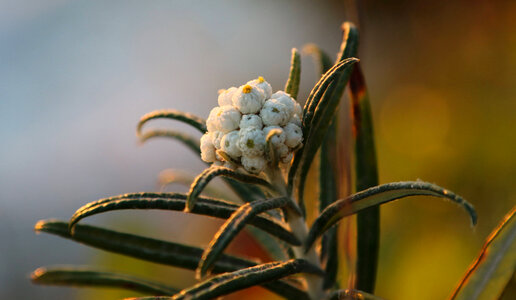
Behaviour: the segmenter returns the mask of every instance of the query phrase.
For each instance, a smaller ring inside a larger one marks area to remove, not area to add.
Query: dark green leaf
[[[381,300],[383,299],[376,296],[362,291],[350,289],[345,289],[347,290],[339,290],[331,293],[329,299],[330,300]]]
[[[288,259],[288,253],[289,245],[274,238],[272,238],[268,233],[251,226],[246,228],[246,230],[252,237],[269,255],[273,260],[283,261]]]
[[[356,176],[355,185],[355,191],[361,191],[370,187],[378,185],[378,175],[374,139],[372,117],[367,90],[366,91],[365,80],[361,72],[360,66],[358,63],[354,69],[349,83],[350,87],[350,100],[353,135],[354,143],[354,167]],[[374,206],[366,210],[359,212],[357,216],[357,250],[356,279],[355,284],[356,288],[368,292],[374,292],[378,260],[380,237],[380,206]]]
[[[309,130],[305,137],[305,145],[296,154],[294,161],[299,158],[300,167],[298,177],[298,198],[299,206],[304,210],[304,199],[303,201],[305,183],[308,172],[314,158],[318,150],[331,123],[345,86],[350,76],[353,64],[359,60],[352,58],[342,61],[344,68],[341,69],[342,73],[337,74],[335,80],[331,82],[318,102],[314,112],[313,117],[307,127]]]
[[[159,110],[148,113],[143,116],[140,120],[137,126],[137,135],[141,136],[141,132],[143,125],[149,121],[154,119],[158,119],[162,118],[171,119],[183,122],[192,126],[197,129],[204,134],[207,130],[206,125],[206,121],[199,117],[192,114],[183,112],[176,110],[166,109],[162,109],[164,110]]]
[[[69,224],[72,231],[76,223],[86,217],[105,212],[118,210],[131,209],[156,209],[180,211],[184,211],[187,195],[176,193],[136,193],[134,194],[127,194],[100,200],[86,205],[79,209],[72,217]],[[224,219],[229,218],[239,207],[236,205],[220,200],[202,197],[198,199],[198,203],[190,213],[204,215]],[[249,221],[250,224],[271,234],[288,243],[295,244],[299,244],[298,239],[278,220],[265,215],[263,216],[256,216]]]
[[[289,94],[295,99],[297,99],[299,88],[300,81],[301,63],[300,55],[296,48],[292,48],[291,65],[289,75],[289,77],[285,87],[285,92]]]
[[[461,197],[443,188],[433,184],[419,181],[413,182],[404,182],[390,183],[370,188],[366,190],[337,201],[327,207],[314,222],[311,228],[306,241],[305,249],[309,249],[313,245],[314,241],[328,229],[344,217],[357,213],[373,206],[378,205],[409,196],[426,195],[447,199],[458,204],[463,207],[470,216],[472,225],[476,225],[477,216],[473,206]]]
[[[109,287],[126,289],[148,294],[163,295],[172,295],[180,291],[162,284],[153,282],[124,274],[120,274],[108,272],[102,272],[80,268],[66,268],[56,267],[54,268],[39,268],[31,274],[31,281],[37,284],[50,285],[88,286],[91,287]]]
[[[298,273],[322,274],[322,270],[304,260],[290,260],[286,262],[274,262],[260,265],[244,269],[229,273],[218,275],[210,279],[200,283],[191,288],[182,291],[174,296],[175,299],[195,299],[199,300],[204,299],[211,299],[250,287]]]
[[[151,130],[145,133],[140,136],[140,142],[143,143],[152,138],[159,137],[166,137],[178,140],[187,146],[191,150],[196,153],[200,154],[200,142],[199,138],[195,138],[189,135],[173,130],[168,130],[154,129],[156,130]]]
[[[336,115],[331,125],[321,146],[319,169],[319,211],[321,212],[330,204],[337,200],[338,196],[336,163],[338,162],[336,150],[337,141],[336,136],[336,126],[337,120]],[[324,288],[330,288],[335,284],[337,275],[339,255],[338,250],[338,227],[333,227],[324,234],[321,246],[321,260],[326,259],[325,268],[326,274],[324,282]]]
[[[189,192],[185,209],[186,213],[187,212],[193,209],[198,197],[207,184],[214,178],[218,176],[223,176],[232,178],[232,179],[247,183],[260,185],[271,189],[271,185],[265,180],[256,176],[250,175],[245,174],[236,172],[228,168],[216,166],[212,166],[201,173],[192,184]]]
[[[304,211],[303,194],[306,177],[312,161],[316,153],[333,118],[334,113],[340,99],[338,92],[342,95],[343,88],[349,78],[352,66],[359,60],[353,58],[349,58],[339,62],[324,75],[316,86],[312,91],[317,90],[316,92],[312,92],[313,96],[308,98],[303,118],[303,135],[305,139],[304,146],[296,152],[293,162],[290,168],[288,177],[289,193],[291,193],[294,186],[294,180],[297,180],[298,200],[300,208]]]
[[[163,264],[193,270],[197,267],[203,253],[203,249],[171,242],[154,239],[100,228],[92,226],[78,224],[75,229],[74,236],[70,235],[68,228],[68,223],[55,220],[39,221],[35,227],[36,232],[45,232],[76,241],[83,244],[116,253],[156,263]],[[217,273],[230,272],[256,265],[256,263],[233,256],[222,254],[215,264],[212,272]],[[264,284],[264,287],[280,295],[294,299],[306,299],[306,293],[288,283],[279,281]]]
[[[319,71],[320,70],[318,75],[321,76],[329,70],[333,65],[333,63],[329,56],[315,44],[307,44],[303,49],[303,50],[306,54],[311,55],[314,59],[314,60],[319,67]]]
[[[488,237],[479,255],[470,267],[451,297],[454,300],[469,300],[498,299],[501,295],[516,269],[516,205],[503,219],[502,221]]]
[[[197,271],[197,277],[200,278],[204,277],[211,268],[227,246],[242,229],[242,228],[259,214],[269,210],[284,207],[289,204],[290,199],[287,197],[277,198],[257,201],[243,205],[236,211],[232,215],[218,231],[204,252]]]

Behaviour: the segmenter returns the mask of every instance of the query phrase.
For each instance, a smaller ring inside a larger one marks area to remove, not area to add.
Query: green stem
[[[300,259],[304,259],[316,266],[322,269],[321,262],[314,246],[306,253],[304,249],[304,241],[306,241],[308,234],[308,229],[306,221],[302,215],[293,208],[287,206],[285,210],[287,223],[294,234],[302,243],[302,245],[297,247],[292,247],[295,257]],[[307,291],[311,299],[318,300],[328,298],[323,288],[324,278],[318,275],[310,274],[302,274],[307,286]],[[270,182],[274,187],[279,196],[287,196],[288,198],[287,186],[279,168],[267,168],[266,174]],[[293,205],[296,205],[294,200],[291,199]]]

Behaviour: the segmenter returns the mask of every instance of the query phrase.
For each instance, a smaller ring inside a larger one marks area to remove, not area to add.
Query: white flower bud
[[[215,131],[213,132],[209,132],[213,145],[216,148],[214,149],[220,150],[221,148],[221,141],[224,135],[224,133],[220,131]]]
[[[218,100],[218,102],[219,106],[232,105],[232,98],[233,94],[237,91],[237,88],[235,87],[231,87],[230,89],[224,90],[219,91]]]
[[[283,104],[287,109],[289,118],[294,114],[295,104],[296,104],[295,100],[292,99],[289,94],[284,92],[285,91],[278,91],[271,96],[271,99],[275,99],[279,102]]]
[[[263,90],[253,86],[246,84],[247,85],[240,86],[237,91],[233,94],[232,101],[233,106],[237,108],[241,112],[244,114],[256,113],[259,112],[265,99],[265,96]]]
[[[237,109],[232,106],[227,105],[220,107],[218,114],[218,120],[217,124],[219,125],[219,130],[225,133],[238,129],[240,122],[241,118],[241,114]]]
[[[206,122],[207,128],[209,132],[217,131],[219,127],[218,123],[218,116],[220,111],[220,107],[215,107],[210,111],[209,116]]]
[[[237,159],[238,158],[242,155],[242,153],[240,149],[237,144],[238,144],[239,138],[239,131],[232,131],[228,133],[222,138],[221,145],[221,149],[226,153],[233,158]]]
[[[270,140],[273,146],[275,147],[281,144],[284,144],[286,137],[286,135],[284,131],[281,127],[277,126],[268,126],[264,128],[263,127],[263,132],[264,132],[266,139],[270,131],[276,129],[280,131],[280,134],[278,135],[274,135]]]
[[[263,125],[262,120],[259,115],[251,114],[246,114],[248,115],[243,115],[241,120],[240,123],[240,128],[241,130],[247,128],[253,128],[262,129]]]
[[[303,141],[303,137],[301,128],[298,126],[292,123],[288,123],[284,128],[286,135],[286,139],[285,143],[288,147],[293,148],[297,147]]]
[[[266,160],[261,156],[243,156],[241,161],[243,166],[245,169],[247,171],[254,174],[258,174],[265,168],[266,164]]]
[[[247,82],[248,85],[254,86],[259,88],[264,92],[265,98],[266,99],[267,99],[271,98],[272,92],[272,88],[270,84],[266,81],[265,81],[263,77],[259,76],[257,79]]]
[[[216,159],[215,152],[215,148],[212,142],[212,137],[210,133],[205,133],[201,138],[200,143],[201,155],[201,159],[206,162],[214,162]]]
[[[260,110],[260,115],[265,126],[282,126],[286,124],[290,118],[287,108],[281,103],[276,99],[268,99],[265,103],[261,111]]]
[[[253,128],[246,128],[239,131],[239,137],[238,146],[242,152],[242,155],[249,156],[259,156],[264,153],[265,143],[265,136],[263,131],[259,129]]]
[[[289,123],[292,123],[300,127],[302,126],[302,122],[299,116],[300,115],[295,114],[290,118]]]

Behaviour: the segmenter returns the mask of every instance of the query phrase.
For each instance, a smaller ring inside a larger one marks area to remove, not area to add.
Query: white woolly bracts
[[[272,92],[272,87],[262,76],[237,88],[233,87],[219,91],[218,100],[219,106],[212,109],[206,122],[208,131],[201,139],[201,157],[204,161],[218,165],[238,164],[250,173],[259,174],[272,162],[266,152],[266,137],[273,129],[275,133],[269,141],[280,162],[287,164],[292,160],[293,153],[301,144],[303,139],[301,127],[302,110],[300,105],[287,93],[283,91]]]

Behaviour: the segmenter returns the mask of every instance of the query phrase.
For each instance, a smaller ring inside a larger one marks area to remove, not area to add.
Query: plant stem
[[[285,211],[287,223],[294,234],[302,243],[302,245],[297,247],[292,247],[295,257],[299,259],[304,259],[316,266],[322,269],[321,263],[319,257],[314,247],[311,247],[308,252],[305,253],[304,246],[308,233],[308,229],[306,221],[302,215],[292,207],[286,207]],[[326,293],[324,292],[323,285],[324,278],[318,275],[312,274],[302,274],[307,286],[307,291],[311,299],[318,300],[326,298]],[[267,168],[266,173],[270,183],[273,185],[277,193],[281,196],[289,197],[287,190],[287,186],[279,168]],[[296,202],[291,198],[292,203],[296,206]]]

